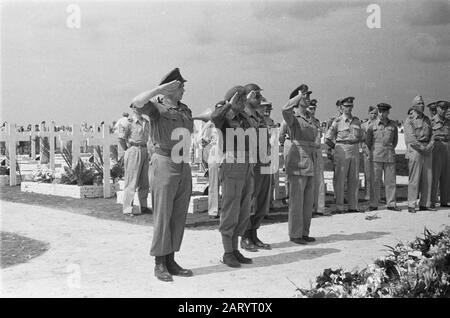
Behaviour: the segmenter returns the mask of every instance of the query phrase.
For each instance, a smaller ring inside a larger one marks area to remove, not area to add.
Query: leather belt
[[[338,141],[336,141],[336,143],[347,144],[357,144],[360,142],[358,141],[342,140]]]
[[[132,142],[128,143],[130,144],[130,146],[140,147],[142,148],[146,148],[147,146],[147,144],[138,143]]]
[[[171,155],[172,149],[165,149],[159,148],[155,148],[155,153],[156,153],[163,156],[170,157],[171,157]],[[183,151],[181,148],[180,153],[181,157],[183,155]]]

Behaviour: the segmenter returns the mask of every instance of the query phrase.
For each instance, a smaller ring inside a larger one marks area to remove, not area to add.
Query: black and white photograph
[[[277,299],[289,299],[289,305],[301,306],[303,298],[450,298],[450,0],[140,0],[81,0],[59,1],[3,0],[0,4],[0,221],[1,239],[0,298],[147,298],[172,299],[167,312],[212,315],[218,313],[281,313]]]

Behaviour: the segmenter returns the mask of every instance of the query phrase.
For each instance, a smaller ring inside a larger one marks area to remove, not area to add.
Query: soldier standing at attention
[[[185,80],[181,75],[178,67],[164,77],[158,86],[152,90],[144,92],[134,98],[132,104],[139,112],[147,115],[150,119],[150,134],[155,147],[155,152],[152,156],[150,171],[153,210],[154,216],[154,231],[150,254],[155,257],[155,276],[161,281],[173,281],[172,275],[189,277],[193,275],[192,271],[181,267],[174,261],[174,253],[179,251],[181,246],[192,188],[192,177],[189,163],[185,162],[175,163],[171,157],[172,147],[180,141],[171,139],[171,133],[178,128],[183,128],[193,133],[193,121],[190,109],[181,100],[185,90],[184,85]]]
[[[144,213],[151,213],[151,210],[147,208],[147,200],[149,189],[149,180],[148,176],[149,164],[149,160],[147,148],[147,142],[149,138],[149,122],[143,118],[141,114],[134,110],[132,116],[129,120],[118,125],[118,136],[120,145],[125,152],[124,157],[124,167],[125,173],[124,178],[125,182],[123,204],[123,214],[130,215]],[[133,213],[133,200],[137,189],[140,208],[139,213]]]
[[[287,157],[286,171],[289,181],[289,210],[288,223],[290,240],[297,244],[305,244],[316,240],[309,236],[313,205],[314,197],[314,187],[315,159],[317,130],[315,125],[307,111],[309,104],[309,98],[310,92],[307,86],[303,84],[294,90],[290,95],[290,99],[283,108],[282,113],[283,117],[287,124],[291,133],[292,145]],[[299,107],[298,115],[294,116],[293,107]]]
[[[431,119],[432,131],[432,137],[434,141],[434,146],[432,154],[432,175],[431,198],[431,207],[435,208],[437,201],[438,187],[440,191],[440,207],[449,207],[450,198],[448,196],[448,189],[450,186],[450,153],[449,149],[450,141],[450,119],[445,118],[448,106],[448,103],[444,101],[439,101],[435,103],[437,108],[436,113]]]
[[[341,105],[342,101],[341,99],[336,100],[337,114],[329,118],[326,125],[326,131],[328,131],[335,119],[341,116],[342,114],[342,109]],[[327,151],[327,158],[332,162],[333,170],[334,172],[336,169],[336,163],[335,161],[333,148],[329,147]],[[333,190],[335,198],[336,200],[336,182],[337,178],[336,177],[336,173],[333,173]]]
[[[321,122],[316,117],[317,99],[312,99],[307,109],[312,121],[316,127],[318,133],[316,139],[315,163],[314,190],[314,195],[313,214],[325,215],[328,216],[332,214],[325,212],[325,194],[324,171],[324,163],[322,153],[321,143],[321,139],[323,135]]]
[[[222,238],[223,247],[224,247],[223,263],[230,267],[239,267],[243,264],[251,264],[252,260],[243,256],[238,249],[238,242],[239,236],[243,236],[247,229],[250,216],[251,204],[251,200],[253,192],[253,164],[249,163],[249,142],[245,139],[245,149],[238,148],[235,136],[230,132],[240,128],[244,130],[253,128],[251,119],[245,112],[246,94],[243,86],[235,86],[228,91],[225,96],[225,105],[217,107],[211,115],[211,120],[215,125],[223,134],[222,144],[224,155],[223,160],[219,167],[219,177],[222,188],[222,203],[219,228]],[[233,148],[228,150],[226,146],[228,138],[233,138]],[[244,153],[245,158],[245,162],[237,162],[239,152]],[[256,92],[252,91],[248,97],[250,99],[255,98]]]
[[[336,204],[337,208],[336,213],[344,213],[344,189],[346,179],[348,183],[347,191],[349,207],[348,212],[364,212],[357,209],[358,202],[359,174],[359,144],[363,137],[360,120],[352,114],[354,96],[342,99],[342,106],[343,114],[339,117],[335,119],[328,131],[325,138],[325,143],[336,152],[334,156],[335,162],[336,186],[335,190],[336,196]]]
[[[365,200],[371,202],[373,199],[373,187],[372,189],[374,170],[372,158],[372,154],[367,147],[366,143],[362,143],[363,156],[364,160],[364,168],[365,190]],[[373,106],[369,106],[369,110],[368,112],[369,116],[368,120],[361,124],[362,129],[364,134],[363,141],[365,141],[367,135],[367,131],[370,124],[371,124],[377,119],[378,115],[378,109]]]
[[[252,126],[256,127],[257,139],[257,161],[254,167],[254,183],[252,199],[253,205],[247,230],[242,237],[241,242],[241,247],[246,250],[253,252],[258,250],[258,248],[270,250],[271,246],[263,242],[258,238],[257,233],[262,221],[269,211],[270,205],[270,195],[272,174],[262,173],[262,167],[270,167],[270,162],[264,164],[261,160],[259,152],[259,130],[266,130],[267,134],[265,143],[266,147],[266,154],[270,149],[270,142],[269,127],[263,115],[264,110],[261,106],[261,101],[263,97],[261,94],[261,88],[255,84],[248,84],[244,87],[246,96],[253,92],[252,97],[247,99],[245,107],[245,111],[253,122]]]
[[[371,201],[369,210],[377,210],[380,196],[380,189],[382,178],[382,174],[384,174],[384,181],[386,197],[387,209],[395,211],[402,211],[396,205],[396,167],[395,148],[398,142],[398,124],[388,118],[390,111],[391,105],[384,103],[380,103],[377,105],[379,113],[379,118],[374,121],[369,125],[366,136],[366,141],[367,147],[370,153],[374,171],[373,188],[373,196]]]
[[[408,212],[415,213],[415,208],[417,199],[420,193],[419,210],[435,211],[435,209],[430,207],[431,201],[432,165],[432,154],[434,143],[431,138],[432,134],[431,122],[427,116],[423,113],[425,105],[421,95],[414,97],[411,113],[406,119],[404,125],[405,141],[407,148],[406,156],[409,160],[408,203]]]

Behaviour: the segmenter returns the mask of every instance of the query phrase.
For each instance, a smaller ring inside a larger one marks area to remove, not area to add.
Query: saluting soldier
[[[415,213],[416,200],[420,194],[419,210],[435,211],[435,209],[430,207],[431,201],[432,165],[432,154],[434,143],[432,140],[432,129],[430,119],[423,113],[425,105],[421,95],[414,97],[410,115],[406,118],[404,126],[405,141],[407,148],[406,156],[409,160],[408,203],[408,212]]]
[[[230,134],[230,130],[241,128],[244,130],[256,128],[252,126],[252,121],[245,111],[246,95],[245,90],[243,86],[235,86],[228,91],[225,96],[225,105],[217,107],[211,115],[211,119],[215,126],[223,133],[222,144],[224,155],[223,159],[219,167],[219,177],[222,188],[222,203],[219,228],[222,238],[222,242],[224,250],[224,254],[222,259],[223,263],[230,267],[239,267],[243,264],[248,264],[253,263],[251,259],[243,256],[238,249],[238,244],[239,236],[243,236],[247,229],[250,216],[251,204],[251,200],[253,192],[253,165],[249,161],[249,142],[246,137],[244,149],[239,149],[234,135]],[[233,138],[233,149],[227,149],[227,138]],[[245,162],[237,162],[239,152],[243,153],[245,158]],[[255,98],[256,92],[252,91],[248,97],[250,99]]]
[[[389,119],[391,105],[384,103],[379,103],[377,106],[379,113],[379,117],[370,124],[367,130],[366,141],[367,147],[370,152],[371,161],[373,162],[374,175],[373,184],[373,196],[371,201],[369,210],[377,210],[380,197],[380,188],[382,180],[382,176],[384,173],[384,181],[386,197],[387,209],[395,211],[402,211],[396,205],[396,165],[395,148],[398,142],[398,127],[395,121]]]
[[[287,157],[286,171],[289,181],[289,211],[288,222],[289,236],[291,241],[297,244],[304,244],[315,241],[315,238],[309,236],[314,198],[314,183],[315,165],[316,139],[318,132],[315,125],[307,111],[309,104],[309,98],[310,92],[307,85],[302,84],[291,93],[289,101],[283,108],[282,115],[288,126],[291,134],[292,145]],[[297,117],[294,113],[293,108],[299,107]]]
[[[448,104],[446,101],[439,101],[435,103],[437,108],[436,113],[431,119],[432,131],[432,137],[434,141],[434,146],[432,154],[432,175],[431,198],[431,206],[433,209],[436,205],[437,201],[438,187],[440,191],[440,207],[449,207],[450,198],[448,196],[448,189],[450,186],[450,140],[450,119],[446,119],[446,115]]]
[[[315,145],[316,149],[315,154],[315,163],[314,190],[314,195],[313,214],[328,215],[332,215],[325,211],[325,194],[324,171],[324,163],[322,154],[321,141],[323,135],[322,126],[320,120],[315,116],[317,107],[317,99],[312,99],[307,109],[312,121],[316,128],[318,133],[316,138]]]
[[[149,164],[149,160],[147,148],[147,142],[149,138],[149,122],[139,113],[133,108],[132,118],[126,118],[126,122],[122,121],[118,127],[118,136],[120,145],[124,151],[124,167],[125,173],[124,178],[125,182],[123,204],[123,214],[130,215],[144,213],[151,213],[147,206],[147,199],[149,191],[149,180],[148,176]],[[140,208],[140,211],[133,211],[133,200],[137,189]]]
[[[372,158],[372,154],[369,150],[365,142],[363,142],[362,145],[363,154],[364,162],[364,167],[365,189],[365,200],[371,202],[373,199],[373,186],[372,188],[374,170]],[[373,123],[377,119],[378,113],[378,109],[374,106],[369,106],[368,113],[369,117],[367,121],[363,122],[361,125],[363,132],[363,141],[366,141],[367,132],[369,125]]]
[[[343,114],[339,117],[335,119],[328,131],[325,138],[325,142],[330,148],[334,149],[336,184],[335,190],[336,196],[336,213],[344,213],[344,188],[346,179],[348,183],[347,190],[349,207],[348,212],[362,212],[358,208],[359,172],[359,143],[362,141],[363,135],[361,128],[361,122],[357,117],[352,115],[354,97],[342,98],[342,106]]]
[[[269,250],[272,247],[270,245],[262,242],[258,237],[257,233],[262,221],[269,211],[270,205],[270,195],[272,174],[262,173],[262,167],[269,167],[271,162],[263,163],[260,158],[259,151],[259,146],[260,140],[259,131],[263,129],[267,131],[266,142],[266,152],[270,150],[270,138],[268,130],[269,127],[263,115],[264,110],[261,106],[261,101],[263,97],[261,94],[262,89],[258,85],[251,83],[244,86],[246,96],[253,92],[252,97],[246,100],[245,111],[252,121],[252,126],[256,128],[257,140],[257,161],[254,167],[254,185],[252,199],[253,205],[247,230],[242,237],[241,242],[241,247],[246,250],[253,252],[258,250],[258,248]]]
[[[181,102],[185,90],[183,85],[186,81],[181,75],[177,67],[164,77],[157,88],[144,92],[134,98],[132,105],[140,112],[147,115],[150,119],[150,134],[155,147],[155,153],[152,155],[150,173],[154,222],[154,231],[150,254],[155,257],[155,276],[162,281],[173,281],[172,275],[189,277],[193,275],[191,270],[182,268],[174,261],[174,253],[179,251],[181,246],[192,188],[192,178],[190,164],[184,161],[176,163],[171,156],[172,149],[180,140],[172,140],[171,135],[175,129],[183,128],[192,134],[193,130],[193,121],[191,111],[188,106]]]

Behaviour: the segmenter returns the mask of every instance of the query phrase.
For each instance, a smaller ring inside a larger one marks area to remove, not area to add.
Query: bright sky
[[[127,110],[132,98],[141,92],[155,87],[166,73],[177,66],[187,80],[184,101],[197,114],[214,105],[233,85],[254,82],[264,89],[263,94],[274,104],[273,119],[281,121],[281,108],[294,88],[303,83],[308,84],[318,102],[318,118],[325,120],[335,113],[335,99],[347,96],[356,96],[354,114],[364,119],[369,105],[385,102],[392,104],[391,118],[403,119],[416,93],[423,95],[426,103],[439,99],[450,100],[450,5],[449,1],[289,1],[154,1],[138,2],[122,1],[21,2],[9,0],[2,3],[1,32],[2,120],[23,124],[54,120],[59,124],[116,120]],[[369,29],[366,24],[368,3],[378,3],[381,9],[381,29]],[[66,27],[67,6],[71,3],[78,4],[81,10],[81,28],[73,29]]]

